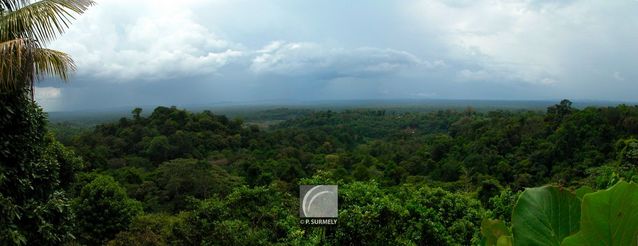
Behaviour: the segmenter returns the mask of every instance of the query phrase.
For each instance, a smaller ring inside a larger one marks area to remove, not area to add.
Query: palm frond
[[[74,14],[81,14],[89,7],[95,3],[91,0],[44,0],[30,4],[25,4],[25,0],[0,0],[4,3],[5,7],[12,8],[20,7],[6,12],[0,18],[0,41],[12,40],[18,38],[30,38],[43,43],[49,42],[56,38],[58,34],[63,33],[70,24],[70,21],[75,18]]]
[[[54,50],[39,47],[38,43],[25,39],[18,39],[0,43],[0,56],[4,58],[0,62],[0,92],[10,91],[21,88],[32,86],[36,78],[42,78],[48,76],[58,77],[63,80],[67,80],[70,72],[76,69],[75,63],[70,56],[62,52]]]
[[[3,57],[0,61],[0,92],[10,91],[28,86],[33,83],[35,74],[35,68],[34,63],[36,50],[40,48],[38,43],[28,39],[15,39],[0,43],[0,57]]]
[[[49,76],[57,77],[65,81],[68,80],[69,72],[77,70],[74,62],[68,54],[58,51],[44,48],[40,48],[35,50],[34,55],[35,69],[35,73],[38,78]]]
[[[6,11],[13,11],[29,4],[30,0],[0,0],[0,9]]]

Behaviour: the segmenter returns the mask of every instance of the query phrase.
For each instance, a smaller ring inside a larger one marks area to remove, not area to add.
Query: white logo
[[[338,189],[337,185],[302,185],[300,188],[300,216],[303,218],[337,218],[338,198]]]

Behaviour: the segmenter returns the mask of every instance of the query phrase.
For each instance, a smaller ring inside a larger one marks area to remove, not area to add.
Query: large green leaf
[[[587,194],[583,197],[582,210],[581,230],[576,234],[565,239],[562,245],[567,246],[607,245],[610,246],[634,246],[638,245],[638,185],[622,181],[607,190]]]
[[[481,233],[484,239],[484,246],[497,246],[498,239],[502,236],[509,236],[509,232],[503,221],[499,220],[489,219],[484,219],[481,224]]]
[[[515,206],[512,216],[512,225],[514,245],[559,245],[564,238],[578,231],[580,218],[580,201],[576,196],[565,189],[549,186],[526,189],[521,195]]]
[[[587,186],[582,186],[574,191],[575,195],[580,199],[582,200],[583,196],[589,193],[596,191],[591,188],[592,187]]]
[[[500,238],[499,236],[496,246],[511,246],[513,245],[512,241],[512,237],[510,236],[501,236]]]

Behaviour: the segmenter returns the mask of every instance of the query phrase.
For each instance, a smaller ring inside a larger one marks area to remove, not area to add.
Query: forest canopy
[[[233,119],[207,111],[191,112],[173,107],[159,107],[144,116],[141,109],[133,110],[131,116],[71,135],[66,131],[63,143],[84,159],[84,167],[68,190],[79,202],[83,199],[116,199],[122,220],[131,223],[112,232],[81,234],[80,242],[107,242],[112,245],[125,245],[131,241],[155,244],[298,244],[302,242],[338,244],[366,243],[459,245],[480,244],[485,237],[481,233],[482,220],[487,218],[500,219],[509,227],[515,203],[525,188],[550,184],[572,191],[584,186],[596,190],[609,188],[620,180],[637,181],[638,147],[638,106],[572,108],[571,102],[564,100],[543,112],[522,110],[496,110],[481,112],[473,109],[424,112],[401,112],[367,109],[354,109],[338,111],[312,111],[268,127]],[[304,227],[298,223],[298,185],[303,184],[328,184],[339,184],[339,224],[332,227]],[[86,197],[96,182],[108,182],[120,198]],[[92,221],[91,228],[112,225],[109,221]],[[91,210],[76,201],[77,212]],[[86,231],[81,224],[78,232]],[[53,129],[65,129],[58,124]]]

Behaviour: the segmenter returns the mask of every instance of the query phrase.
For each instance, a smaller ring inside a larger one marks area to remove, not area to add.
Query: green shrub
[[[142,204],[128,197],[125,190],[110,176],[99,175],[92,181],[82,188],[79,196],[74,201],[74,207],[76,212],[78,225],[78,239],[83,243],[91,245],[102,244],[113,238],[117,233],[128,228],[133,218],[142,212]]]

